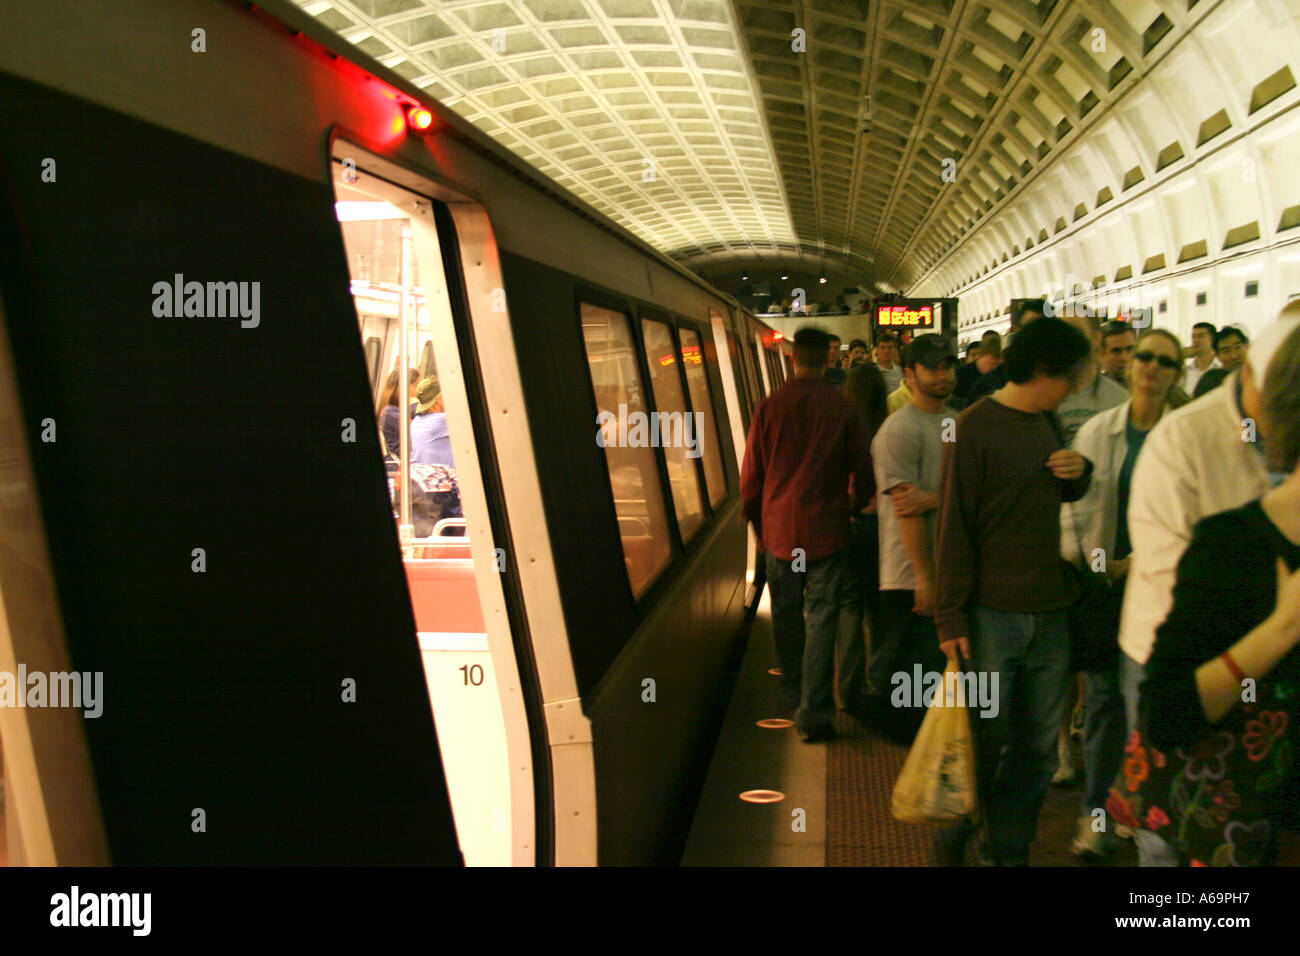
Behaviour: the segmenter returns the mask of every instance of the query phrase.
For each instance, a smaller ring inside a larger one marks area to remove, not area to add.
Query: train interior
[[[477,580],[494,580],[503,560],[490,541],[475,540],[489,524],[474,508],[482,502],[460,492],[475,464],[473,429],[459,371],[456,335],[432,200],[369,173],[339,166],[335,207],[349,268],[350,287],[377,423],[390,422],[381,432],[380,443],[432,710],[438,730],[458,837],[467,865],[508,865],[513,857],[510,771],[500,697]]]

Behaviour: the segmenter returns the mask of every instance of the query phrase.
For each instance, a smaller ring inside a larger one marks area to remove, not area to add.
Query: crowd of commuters
[[[893,691],[900,674],[941,670],[946,657],[978,675],[991,675],[996,704],[972,716],[981,809],[979,828],[965,820],[935,841],[941,861],[1026,866],[1048,783],[1073,777],[1066,729],[1076,687],[1081,695],[1083,783],[1072,849],[1077,854],[1109,859],[1122,835],[1135,838],[1141,865],[1252,865],[1300,861],[1300,769],[1293,737],[1300,722],[1300,342],[1300,302],[1292,302],[1251,344],[1242,329],[1197,323],[1188,349],[1172,333],[1140,323],[1102,322],[1084,310],[1030,300],[1017,307],[1009,343],[991,331],[958,358],[941,335],[922,334],[902,347],[891,335],[851,343],[843,361],[839,341],[811,326],[794,334],[794,378],[757,407],[741,469],[743,506],[765,552],[781,686],[806,742],[830,739],[835,704],[882,732],[909,742],[924,714]]]

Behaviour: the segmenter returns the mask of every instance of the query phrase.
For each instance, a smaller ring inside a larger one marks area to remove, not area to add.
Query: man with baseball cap
[[[1300,321],[1300,301],[1295,301],[1252,343],[1241,367],[1231,372],[1222,385],[1203,398],[1163,416],[1146,439],[1134,470],[1128,516],[1129,531],[1133,550],[1120,624],[1122,682],[1130,732],[1136,724],[1138,695],[1157,630],[1171,608],[1177,566],[1191,539],[1193,527],[1204,517],[1241,506],[1265,493],[1282,478],[1270,476],[1258,427],[1264,374],[1276,349]],[[1137,833],[1140,863],[1151,866],[1166,858],[1157,835],[1140,829]]]
[[[924,671],[942,671],[943,662],[934,621],[937,519],[944,428],[951,430],[957,412],[945,404],[955,385],[958,359],[939,334],[921,334],[903,351],[902,368],[911,398],[886,419],[873,441],[872,450],[878,493],[882,641],[875,640],[868,675],[868,720],[910,741],[924,711],[898,711],[889,707],[892,674],[899,669],[910,673],[914,663],[922,663]]]
[[[455,468],[439,380],[434,374],[420,380],[416,387],[417,408],[415,417],[410,425],[411,462],[432,465],[439,464]]]

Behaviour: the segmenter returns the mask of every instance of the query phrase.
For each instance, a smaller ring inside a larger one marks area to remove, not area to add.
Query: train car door
[[[379,419],[393,508],[458,837],[467,865],[526,865],[534,862],[536,849],[530,741],[502,582],[507,556],[494,537],[453,308],[453,297],[444,267],[444,244],[455,239],[440,232],[435,199],[362,168],[342,164],[339,157],[363,154],[339,139],[334,145],[336,210],[341,227],[362,339],[366,340],[373,316],[388,316],[388,341],[379,352],[386,362],[371,366],[372,386],[379,393]]]

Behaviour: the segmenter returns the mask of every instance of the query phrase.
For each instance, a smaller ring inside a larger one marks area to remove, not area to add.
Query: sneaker
[[[1094,819],[1090,814],[1080,816],[1077,823],[1076,832],[1071,844],[1071,852],[1077,856],[1089,856],[1097,858],[1105,858],[1114,848],[1114,836],[1104,831],[1096,831],[1093,826]]]
[[[1075,782],[1076,776],[1069,739],[1068,737],[1058,738],[1058,767],[1050,782],[1052,786],[1069,786]]]

